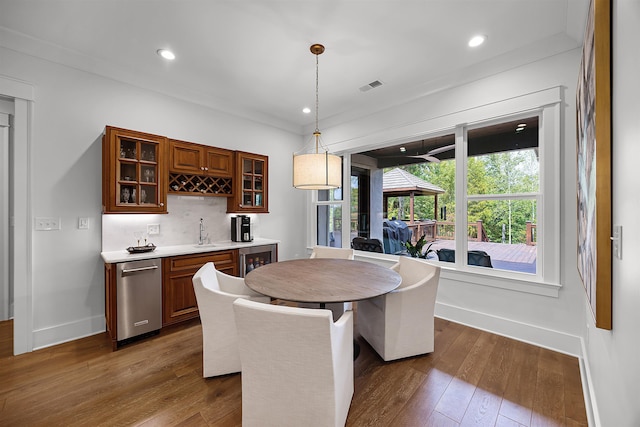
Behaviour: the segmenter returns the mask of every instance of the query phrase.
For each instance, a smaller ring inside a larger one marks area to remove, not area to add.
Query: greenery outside
[[[536,199],[534,194],[539,192],[539,166],[536,152],[532,149],[502,152],[468,158],[468,195],[496,195],[505,196],[498,200],[469,201],[467,208],[468,224],[481,220],[489,241],[509,243],[525,243],[527,220],[536,224]],[[424,163],[400,167],[408,172],[426,181],[444,189],[445,193],[438,196],[438,208],[446,207],[446,219],[439,216],[437,221],[455,222],[455,160],[446,160],[439,163]],[[431,196],[422,196],[414,198],[414,214],[416,220],[427,219],[434,219],[434,208],[435,198]],[[389,199],[388,217],[409,220],[409,197],[393,197]],[[510,199],[509,194],[528,194],[533,194],[530,199],[520,200]],[[505,237],[503,241],[503,226],[505,230]]]

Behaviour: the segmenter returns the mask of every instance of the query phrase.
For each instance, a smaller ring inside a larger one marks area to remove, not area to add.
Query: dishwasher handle
[[[154,266],[140,267],[142,268],[124,269],[122,270],[122,274],[137,272],[152,270],[155,270],[159,268],[157,265],[152,265]]]

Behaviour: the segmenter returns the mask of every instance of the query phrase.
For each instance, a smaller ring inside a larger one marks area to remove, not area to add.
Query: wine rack
[[[179,174],[171,173],[169,176],[169,193],[176,194],[202,195],[207,196],[221,196],[225,197],[232,196],[232,178],[206,176],[185,174]]]

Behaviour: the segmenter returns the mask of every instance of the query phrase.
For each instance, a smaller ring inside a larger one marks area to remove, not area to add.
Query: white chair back
[[[242,423],[243,427],[260,426],[344,426],[353,393],[353,312],[347,312],[334,324],[330,310],[312,309],[262,304],[240,299],[234,302],[234,306],[242,367]]]
[[[399,257],[399,261],[391,268],[399,273],[403,279],[399,288],[387,294],[371,299],[358,302],[357,312],[358,318],[357,326],[361,335],[385,361],[434,352],[434,317],[435,303],[440,272],[440,267],[419,259],[407,257]]]
[[[250,292],[245,286],[243,279],[230,276],[216,270],[213,263],[209,262],[202,266],[195,274],[192,279],[202,327],[203,339],[203,377],[208,377],[238,372],[241,370],[240,358],[237,346],[237,338],[233,308],[233,302],[238,298],[251,298],[268,304],[271,298],[264,296],[253,296],[242,291],[246,288]],[[237,287],[242,293],[223,292],[219,283],[223,280],[230,282],[239,281]]]
[[[324,258],[345,259],[354,260],[354,253],[353,249],[345,248],[339,248],[323,246],[314,246],[310,258]]]
[[[440,268],[418,259],[404,256],[400,256],[396,264],[390,267],[402,277],[402,281],[398,289],[405,288],[421,282],[425,282],[432,278],[435,274],[439,274]]]

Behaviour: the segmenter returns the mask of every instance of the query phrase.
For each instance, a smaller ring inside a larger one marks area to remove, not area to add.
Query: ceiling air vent
[[[359,88],[360,91],[365,92],[372,89],[382,86],[383,84],[381,81],[377,80]]]

